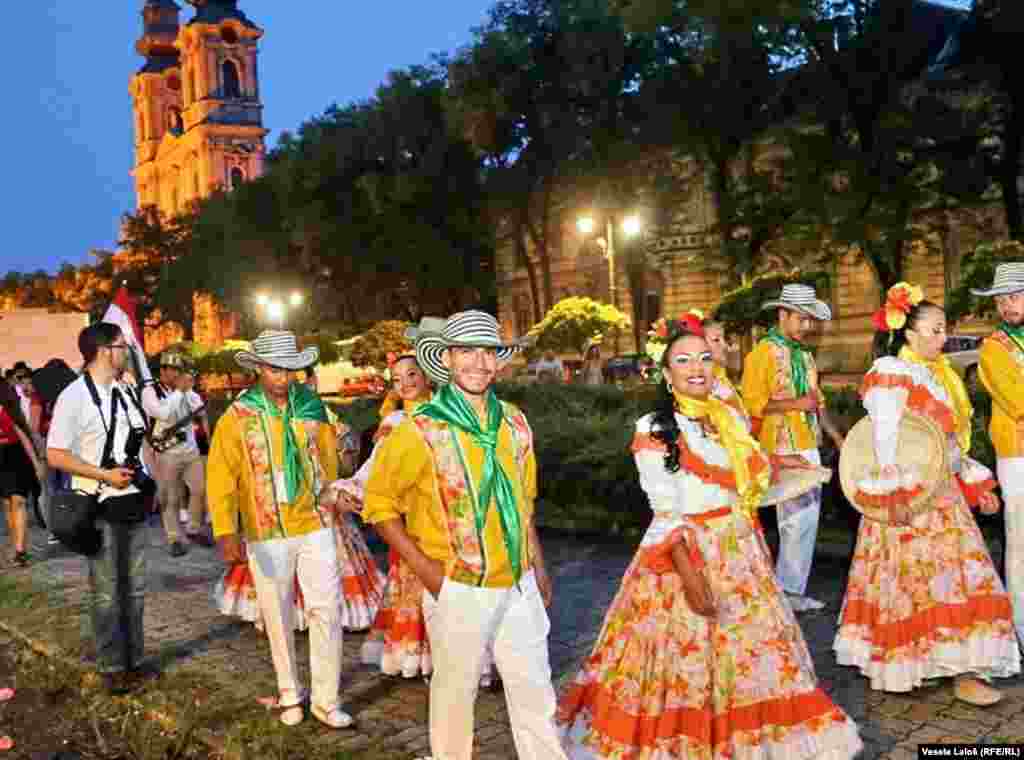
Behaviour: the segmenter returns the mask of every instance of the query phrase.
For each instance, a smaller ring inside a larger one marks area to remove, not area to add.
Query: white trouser
[[[551,679],[547,640],[550,624],[533,572],[522,577],[519,588],[483,588],[446,580],[436,601],[427,590],[423,592],[423,609],[432,654],[434,670],[430,688],[430,741],[433,760],[471,760],[474,734],[474,706],[488,644],[493,643],[493,657],[503,682],[517,754],[520,760],[567,760],[560,745],[554,721],[556,698]]]
[[[332,529],[324,529],[300,536],[249,543],[248,548],[249,563],[278,681],[279,701],[282,706],[298,704],[301,694],[298,681],[294,635],[295,594],[294,583],[297,574],[304,601],[304,609],[309,628],[312,704],[328,711],[337,707],[342,657],[342,630],[340,618],[340,572]]]
[[[1005,502],[1004,508],[1005,538],[1005,578],[1012,605],[1014,623],[1020,644],[1024,647],[1024,457],[1014,457],[997,459],[997,471]]]
[[[816,487],[811,491],[796,498],[777,505],[777,518],[780,541],[776,569],[777,578],[784,591],[802,596],[805,592],[813,561],[820,514],[822,487]],[[821,463],[820,452],[816,449],[795,452],[819,467]]]
[[[188,491],[189,533],[194,534],[201,532],[206,505],[205,461],[196,450],[171,450],[155,455],[155,467],[154,476],[156,480],[164,527],[168,543],[173,543],[179,539],[179,510],[185,507],[186,486]]]

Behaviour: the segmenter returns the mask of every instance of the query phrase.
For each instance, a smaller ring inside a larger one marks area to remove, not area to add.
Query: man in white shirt
[[[182,355],[165,351],[161,356],[160,380],[143,388],[141,397],[144,410],[154,422],[151,440],[156,451],[154,459],[156,479],[163,523],[171,555],[177,557],[186,554],[187,550],[180,541],[179,510],[186,501],[185,488],[188,490],[189,523],[187,533],[189,541],[212,548],[214,541],[203,531],[203,520],[206,507],[205,464],[199,452],[191,419],[193,410],[188,399],[189,376]],[[161,451],[156,442],[166,441],[166,447]]]
[[[83,329],[79,336],[79,347],[86,365],[85,373],[65,388],[57,399],[47,441],[48,465],[71,475],[73,488],[99,494],[99,510],[95,524],[103,540],[99,551],[88,558],[89,580],[88,600],[95,643],[97,664],[111,692],[122,693],[132,687],[143,673],[140,667],[143,651],[143,618],[146,575],[146,539],[144,497],[135,484],[139,481],[138,451],[145,429],[145,420],[116,379],[127,361],[130,348],[118,327],[109,323],[98,323]],[[110,456],[104,461],[107,438],[111,437]]]

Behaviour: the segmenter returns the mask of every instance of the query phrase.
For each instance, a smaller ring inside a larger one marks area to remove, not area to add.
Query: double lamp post
[[[596,242],[604,251],[604,255],[608,262],[609,292],[611,306],[618,307],[615,261],[616,254],[615,243],[615,225],[611,213],[605,215],[605,237],[599,237]],[[641,218],[635,214],[630,214],[623,219],[620,226],[622,233],[628,238],[636,237],[642,230],[643,226]],[[588,237],[592,235],[597,227],[597,223],[592,215],[586,215],[577,219],[577,229],[583,236]],[[617,330],[613,340],[615,354],[619,353],[619,336]]]

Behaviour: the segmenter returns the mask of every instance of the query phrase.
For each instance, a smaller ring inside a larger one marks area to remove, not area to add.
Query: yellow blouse
[[[776,359],[776,346],[769,341],[763,340],[746,356],[741,386],[741,395],[747,411],[754,421],[755,430],[760,419],[759,440],[766,453],[795,452],[817,448],[818,444],[817,430],[809,424],[805,412],[793,411],[777,414],[765,414],[765,408],[771,400],[793,400],[797,397],[788,371],[780,372]],[[808,376],[811,381],[811,387],[816,389],[823,405],[826,400],[817,385],[817,373],[812,358],[808,355]]]
[[[1024,441],[1018,432],[1018,422],[1024,418],[1024,367],[1014,358],[1007,346],[991,337],[983,341],[980,353],[979,379],[992,397],[992,416],[989,430],[991,439],[998,457],[1005,458],[1024,456]]]
[[[246,541],[257,541],[284,536],[291,537],[310,533],[325,527],[316,511],[310,476],[304,477],[298,499],[293,503],[282,503],[276,513],[270,514],[271,504],[262,509],[257,502],[253,473],[248,463],[239,418],[230,408],[219,420],[212,439],[207,468],[207,497],[215,537],[239,533],[239,516]],[[338,478],[338,455],[334,428],[328,424],[320,424],[318,441],[324,483],[330,483]],[[283,472],[283,421],[276,417],[268,419],[269,432],[274,444],[272,448],[274,472]],[[304,423],[293,422],[299,448],[305,452],[307,438]]]
[[[367,484],[362,518],[370,523],[379,523],[404,517],[409,534],[428,557],[444,562],[449,578],[454,560],[444,512],[438,489],[445,486],[443,478],[439,479],[432,454],[412,419],[407,417],[377,445],[373,467]],[[535,458],[531,450],[524,463],[522,477],[517,477],[520,469],[515,460],[515,446],[508,424],[503,424],[500,429],[497,452],[501,464],[511,479],[524,525],[532,519],[537,491]],[[489,587],[510,587],[514,582],[512,567],[504,542],[498,512],[491,503],[487,513],[483,538],[488,567],[482,585]],[[479,483],[485,454],[468,435],[458,431],[458,441],[466,457],[466,465],[474,482]],[[524,569],[532,562],[532,550],[525,541]]]

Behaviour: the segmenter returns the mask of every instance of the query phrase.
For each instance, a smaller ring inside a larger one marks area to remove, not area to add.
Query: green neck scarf
[[[288,401],[283,410],[266,395],[261,386],[256,385],[248,389],[239,396],[237,402],[256,412],[283,420],[284,436],[283,460],[288,503],[294,503],[297,499],[303,476],[302,456],[292,425],[293,420],[327,423],[328,419],[326,409],[320,397],[304,385],[292,382],[289,387]]]
[[[802,397],[810,391],[807,368],[805,357],[806,350],[802,344],[783,335],[777,327],[772,327],[767,336],[767,340],[775,344],[789,349],[792,379],[794,384],[794,390],[797,397]]]
[[[1005,332],[1021,351],[1024,351],[1024,325],[1011,325],[1003,321],[998,328]]]
[[[772,327],[766,339],[777,345],[789,349],[791,377],[793,381],[795,396],[799,398],[807,395],[810,391],[806,358],[807,350],[800,342],[791,339],[782,334],[778,327]],[[803,412],[804,419],[813,429],[814,419],[813,412]]]
[[[487,511],[493,497],[497,507],[504,540],[517,584],[522,574],[522,539],[520,519],[512,483],[496,455],[500,429],[503,419],[503,411],[493,389],[488,390],[486,399],[487,419],[486,429],[482,428],[477,415],[462,393],[451,384],[446,384],[440,388],[430,401],[419,407],[415,413],[448,424],[469,435],[475,443],[483,449],[485,455],[480,483],[477,489],[477,502],[474,506],[474,515],[478,533],[482,538]],[[467,468],[465,473],[467,480],[471,477]]]

